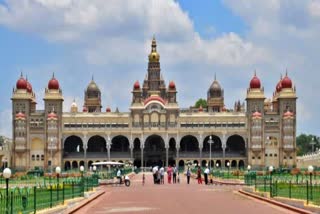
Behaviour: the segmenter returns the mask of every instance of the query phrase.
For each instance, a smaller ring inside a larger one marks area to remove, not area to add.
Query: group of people
[[[204,173],[204,179],[206,186],[207,184],[208,186],[209,182],[211,183],[209,184],[213,184],[213,179],[211,174],[210,173],[210,171],[208,167],[206,167],[206,170],[205,168],[203,175]],[[197,176],[198,184],[202,184],[202,171],[200,165],[197,170]],[[210,176],[210,179],[209,177]]]
[[[153,178],[154,184],[164,184],[164,177],[166,171],[168,180],[167,179],[168,184],[171,184],[171,182],[176,183],[180,183],[180,175],[178,170],[175,164],[172,168],[169,164],[169,166],[165,172],[165,168],[156,166],[152,168]],[[213,178],[208,167],[207,166],[203,172],[204,176],[204,181],[206,185],[211,184],[213,184]],[[202,184],[202,170],[200,166],[199,166],[196,173],[196,177],[198,182],[198,184]],[[185,174],[187,178],[187,184],[190,184],[190,178],[192,173],[190,167],[188,167]],[[145,176],[143,173],[143,185],[145,182]]]
[[[166,172],[167,174],[168,184],[171,184],[171,181],[173,181],[173,183],[180,183],[180,179],[178,170],[176,166],[175,165],[172,167],[169,165]],[[164,167],[158,168],[160,167],[156,166],[152,168],[152,169],[154,184],[164,184],[164,179],[165,171]]]

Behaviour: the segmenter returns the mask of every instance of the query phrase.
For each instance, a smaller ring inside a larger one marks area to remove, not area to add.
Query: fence
[[[300,176],[300,178],[296,176],[274,176],[272,175],[258,176],[254,173],[249,173],[245,175],[245,184],[247,185],[254,186],[255,190],[261,192],[266,192],[270,194],[270,197],[283,197],[291,199],[298,199],[305,200],[309,203],[315,204],[316,205],[320,205],[320,183],[318,179],[315,180],[313,176]]]
[[[17,187],[9,188],[8,192],[4,189],[0,191],[0,213],[5,213],[9,214],[18,213],[36,213],[36,211],[46,208],[50,208],[55,206],[59,204],[63,204],[65,200],[83,196],[85,191],[90,191],[94,187],[98,185],[98,179],[95,175],[91,177],[84,177],[75,179],[71,178],[62,179],[61,183],[56,180],[56,182],[48,183],[46,185],[34,186]]]

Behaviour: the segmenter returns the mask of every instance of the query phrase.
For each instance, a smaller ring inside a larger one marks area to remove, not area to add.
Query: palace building
[[[44,95],[44,110],[38,110],[36,106],[35,95],[30,82],[21,75],[17,82],[12,94],[13,156],[12,167],[22,170],[27,170],[38,166],[46,170],[52,167],[60,166],[65,169],[75,169],[82,165],[89,167],[93,162],[102,161],[114,161],[131,162],[136,166],[169,165],[185,166],[190,163],[197,163],[204,166],[208,163],[212,166],[226,167],[229,163],[231,167],[245,167],[250,164],[253,168],[260,168],[271,165],[276,166],[293,167],[296,163],[296,90],[287,74],[276,85],[272,99],[265,98],[263,85],[255,73],[249,84],[245,102],[236,101],[232,109],[226,109],[224,102],[224,91],[221,85],[215,77],[207,92],[207,106],[180,108],[177,99],[177,87],[172,80],[167,86],[162,77],[160,67],[160,59],[155,38],[153,38],[149,58],[147,74],[143,82],[135,81],[132,88],[132,102],[128,112],[121,112],[117,109],[113,111],[108,107],[103,110],[101,102],[101,91],[93,78],[85,90],[83,109],[73,102],[69,112],[63,112],[63,94],[62,87],[54,76],[50,79]]]

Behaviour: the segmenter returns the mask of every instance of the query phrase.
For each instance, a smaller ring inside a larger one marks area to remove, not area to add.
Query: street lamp
[[[310,193],[310,199],[313,200],[313,195],[312,191],[313,193],[312,188],[312,175],[314,168],[311,164],[309,167],[308,165],[308,170],[310,177],[310,191],[311,195]]]
[[[212,140],[212,136],[210,134],[209,141],[208,139],[210,153],[209,154],[210,163],[209,164],[209,168],[211,171],[211,144],[215,142]]]
[[[8,214],[9,212],[9,180],[11,176],[11,169],[9,168],[5,168],[3,172],[3,176],[6,180],[6,213]]]
[[[248,181],[251,181],[250,171],[251,169],[251,165],[248,165],[247,168],[248,171],[247,176],[247,182],[250,186],[251,183]]]
[[[55,170],[55,171],[57,175],[57,201],[59,201],[59,178],[61,171],[61,169],[58,165]]]
[[[81,177],[82,189],[84,192],[84,183],[83,176],[84,170],[84,166],[81,165],[80,167]]]
[[[273,166],[269,166],[270,178],[270,184],[269,182],[270,186],[270,197],[272,197],[272,187],[271,189],[272,183],[272,173],[274,169]]]
[[[228,179],[229,177],[229,172],[230,166],[230,162],[228,160],[227,164],[228,172]]]

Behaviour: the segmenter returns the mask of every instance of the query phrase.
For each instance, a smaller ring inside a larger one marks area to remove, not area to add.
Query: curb
[[[88,204],[102,195],[105,194],[105,190],[101,190],[95,194],[91,197],[82,202],[81,202],[77,205],[76,206],[69,209],[64,212],[66,214],[72,214],[79,210]]]
[[[313,212],[298,208],[293,206],[278,202],[278,201],[273,200],[259,196],[256,195],[251,193],[246,192],[242,190],[238,190],[239,193],[247,196],[250,197],[266,202],[274,205],[297,213],[304,214],[312,214]]]

